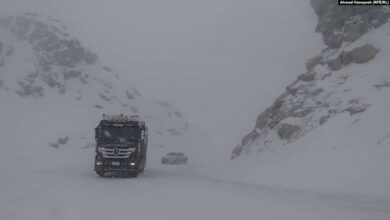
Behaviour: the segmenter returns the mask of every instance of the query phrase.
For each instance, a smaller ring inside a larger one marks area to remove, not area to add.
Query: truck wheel
[[[139,173],[143,173],[145,168],[145,164],[144,163],[141,167],[141,170],[140,168]]]
[[[146,165],[146,160],[144,160],[142,167],[139,172],[142,173],[143,173]]]
[[[103,171],[96,171],[96,172],[100,177],[104,177],[105,172]]]
[[[130,175],[132,177],[137,177],[139,173],[137,172],[131,172]]]

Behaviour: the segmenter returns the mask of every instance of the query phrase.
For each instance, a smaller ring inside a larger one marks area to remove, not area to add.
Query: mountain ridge
[[[60,125],[62,120],[73,120],[75,130],[81,129],[79,137],[82,146],[90,146],[93,141],[92,134],[93,129],[97,124],[102,114],[106,113],[139,114],[150,126],[150,133],[153,145],[175,147],[174,141],[189,132],[189,124],[181,112],[173,108],[170,104],[160,100],[156,102],[145,100],[135,86],[129,85],[121,79],[120,75],[111,68],[102,64],[97,55],[85,48],[79,40],[68,33],[65,25],[55,19],[32,13],[17,16],[12,16],[0,19],[0,96],[2,101],[26,110],[25,113],[31,114],[44,121],[44,119],[40,112],[48,107],[48,115],[57,115],[57,119]],[[46,141],[49,146],[62,146],[58,140],[77,139],[63,132],[53,132],[57,135]],[[75,120],[84,114],[89,114],[88,121],[80,120],[88,124],[88,129]],[[3,107],[4,112],[10,115],[15,114],[8,108]],[[61,125],[55,126],[51,130],[61,130]],[[42,106],[33,111],[38,102]],[[57,108],[57,112],[52,112],[49,108]],[[69,118],[70,111],[73,118]],[[22,119],[19,126],[23,126]]]
[[[326,47],[321,54],[309,60],[306,64],[307,72],[301,75],[292,83],[286,87],[286,91],[276,99],[273,105],[260,114],[257,119],[255,129],[243,138],[240,145],[233,149],[231,159],[238,157],[244,151],[250,152],[252,147],[260,151],[266,150],[273,147],[270,145],[286,145],[302,137],[315,128],[322,125],[338,114],[348,112],[351,116],[363,112],[370,107],[369,100],[362,99],[358,94],[352,95],[348,98],[342,98],[337,95],[353,90],[353,88],[346,88],[344,84],[355,75],[348,73],[339,74],[335,73],[351,65],[361,65],[374,59],[381,50],[381,45],[375,45],[374,40],[362,41],[363,36],[384,25],[390,15],[389,7],[358,7],[353,10],[349,7],[336,7],[337,3],[327,4],[320,1],[312,0],[311,3],[319,17],[319,23],[315,30],[322,33]],[[334,24],[341,22],[345,25],[341,27]],[[385,84],[386,81],[376,83],[380,85]],[[377,16],[368,16],[376,13]],[[270,144],[277,141],[279,144]]]

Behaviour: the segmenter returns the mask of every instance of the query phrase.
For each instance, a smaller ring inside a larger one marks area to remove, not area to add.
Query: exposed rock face
[[[334,71],[339,70],[343,68],[343,66],[346,66],[352,63],[356,63],[360,64],[365,63],[373,59],[380,50],[369,44],[366,44],[360,47],[357,47],[349,51],[342,51],[336,58],[330,59],[328,60],[326,64],[328,65],[329,69]]]
[[[327,63],[329,68],[334,71],[339,70],[342,68],[344,63],[343,62],[344,58],[343,60],[343,55],[341,55],[336,58],[328,61]]]
[[[373,86],[375,87],[375,88],[379,90],[386,88],[390,88],[390,82],[386,81],[383,81],[377,84]],[[1,81],[0,84],[1,86]]]
[[[295,134],[301,129],[300,126],[288,124],[289,123],[284,123],[280,125],[277,131],[278,134],[281,139],[283,139],[288,140],[292,138],[294,134]]]
[[[309,72],[305,73],[299,76],[298,79],[299,80],[306,81],[304,82],[309,82],[315,79],[315,77],[316,73],[314,72]]]
[[[351,60],[356,63],[360,63],[359,64],[367,62],[373,59],[379,51],[379,49],[378,49],[373,46],[369,44],[366,44],[366,45],[359,47],[355,48],[346,54],[343,60],[348,60],[348,62]]]
[[[22,96],[43,96],[43,91],[37,83],[38,77],[50,87],[58,89],[59,94],[66,93],[66,83],[62,81],[77,78],[85,85],[88,75],[79,68],[86,65],[91,65],[97,63],[97,56],[83,47],[77,39],[71,37],[66,31],[66,27],[54,19],[45,20],[34,14],[27,13],[22,16],[12,16],[0,19],[0,28],[8,31],[14,35],[19,41],[27,42],[32,45],[37,60],[33,74],[29,74],[24,80],[19,82],[20,88],[16,93]],[[10,45],[6,52],[6,56],[11,56],[14,48]],[[0,44],[1,52],[5,49],[3,44]],[[0,63],[5,64],[6,60],[2,60]]]
[[[66,27],[57,20],[34,14],[27,13],[19,16],[12,16],[0,19],[0,97],[5,96],[9,99],[15,99],[23,105],[28,106],[29,102],[25,99],[36,100],[41,103],[57,106],[67,105],[75,108],[77,112],[87,112],[95,116],[99,116],[103,113],[110,113],[139,114],[150,126],[152,133],[165,131],[158,136],[156,142],[171,146],[169,137],[174,136],[185,136],[188,131],[188,123],[184,116],[166,102],[160,102],[156,103],[143,99],[137,89],[124,82],[114,70],[102,64],[96,55],[87,49],[74,37],[69,34]],[[56,148],[66,143],[68,139],[59,139],[53,142],[49,145]],[[69,140],[75,140],[74,134],[69,135]],[[59,112],[63,111],[62,107]]]
[[[345,112],[351,115],[362,113],[370,107],[365,101],[359,98],[351,99],[347,97],[354,96],[353,90],[347,92],[345,88],[349,80],[353,80],[357,75],[351,76],[347,73],[341,74],[330,74],[326,67],[318,68],[309,74],[305,73],[298,77],[298,79],[288,86],[285,91],[280,97],[276,99],[272,106],[268,108],[258,116],[254,130],[244,137],[241,142],[232,152],[231,159],[235,158],[244,152],[250,153],[254,151],[263,151],[275,146],[283,146],[303,136],[315,128],[322,125],[332,118]],[[339,96],[336,94],[348,94],[348,96]],[[311,75],[310,81],[304,76]]]
[[[341,71],[345,66],[365,63],[375,58],[380,50],[369,43],[356,45],[352,43],[369,31],[386,23],[390,13],[389,7],[337,7],[337,1],[331,0],[311,0],[312,5],[319,18],[319,22],[315,30],[323,34],[324,42],[328,47],[319,55],[307,61],[306,66],[307,72],[299,75],[297,79],[286,87],[286,91],[277,98],[274,103],[259,115],[256,121],[255,128],[242,139],[240,144],[232,150],[231,160],[244,153],[261,152],[265,150],[277,148],[288,144],[302,137],[314,129],[325,124],[335,117],[341,114],[348,114],[351,118],[364,113],[372,106],[363,98],[359,94],[351,84],[363,77],[364,73],[353,73]],[[368,85],[367,87],[373,86],[379,90],[390,87],[388,81],[383,81],[374,85]]]
[[[316,28],[316,31],[322,33],[324,42],[329,48],[340,48],[343,42],[352,42],[358,39],[369,30],[380,26],[387,22],[390,15],[389,7],[385,6],[381,7],[375,6],[365,6],[343,7],[338,6],[337,1],[331,0],[311,0],[311,4],[319,18],[319,22]]]
[[[59,65],[69,67],[73,67],[82,62],[93,64],[98,57],[81,46],[81,44],[77,39],[73,39],[62,29],[57,26],[54,26],[38,21],[35,16],[27,16],[11,17],[3,19],[0,22],[6,28],[10,28],[19,40],[26,40],[34,45],[36,51],[40,53],[40,58],[52,65]]]
[[[316,57],[309,59],[306,63],[306,68],[309,72],[313,70],[315,66],[321,63],[322,57],[323,56],[316,56]]]

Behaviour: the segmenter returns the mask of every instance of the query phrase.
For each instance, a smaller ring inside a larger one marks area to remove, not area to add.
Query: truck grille
[[[113,148],[115,149],[109,148],[99,148],[99,150],[104,158],[128,158],[135,149],[131,148],[125,149],[121,148],[123,149]]]

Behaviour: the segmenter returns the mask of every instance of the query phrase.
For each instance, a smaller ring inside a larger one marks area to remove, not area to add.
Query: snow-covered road
[[[220,180],[201,175],[193,166],[162,166],[158,164],[151,165],[145,172],[137,178],[100,178],[92,171],[92,167],[86,166],[82,168],[77,163],[61,168],[35,169],[19,172],[8,172],[0,178],[0,220],[33,219],[89,219],[93,220],[106,219],[235,219],[316,220],[365,220],[369,219],[382,220],[390,220],[390,199],[374,197],[319,193],[276,188],[265,186]]]

